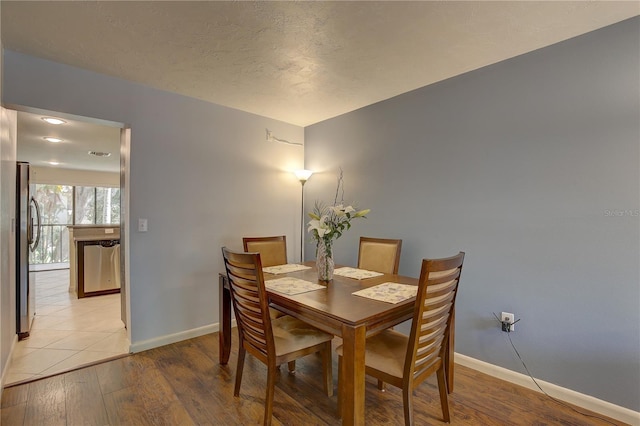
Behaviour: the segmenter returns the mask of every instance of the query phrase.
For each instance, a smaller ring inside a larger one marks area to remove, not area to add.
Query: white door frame
[[[84,116],[64,113],[20,105],[14,105],[10,104],[4,106],[8,109],[46,116],[53,116],[65,119],[88,122],[111,127],[116,127],[121,129],[120,147],[120,179],[121,201],[121,266],[121,286],[121,317],[125,325],[128,340],[131,341],[130,264],[129,245],[130,225],[130,140],[131,130],[130,126],[124,123],[117,122]]]

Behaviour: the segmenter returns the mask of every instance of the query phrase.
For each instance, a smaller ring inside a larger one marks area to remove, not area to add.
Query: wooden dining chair
[[[261,266],[266,267],[287,264],[286,236],[263,237],[243,237],[243,246],[245,252],[260,253],[263,264]]]
[[[263,267],[273,266],[287,264],[286,236],[261,237],[243,237],[243,243],[244,251],[247,252],[260,253]],[[270,308],[270,316],[274,319],[284,316],[285,314],[275,309]]]
[[[331,348],[332,336],[290,316],[272,319],[269,314],[267,293],[262,270],[261,255],[257,253],[242,253],[230,251],[225,246],[222,250],[226,271],[230,286],[231,297],[235,314],[239,336],[238,357],[234,396],[239,396],[244,363],[245,353],[248,352],[267,366],[267,385],[265,402],[264,425],[271,425],[275,384],[279,365],[288,363],[290,373],[296,359],[319,351],[322,356],[324,390],[329,397],[333,395]]]
[[[444,422],[449,422],[450,418],[444,360],[451,331],[452,314],[454,307],[465,253],[461,251],[458,255],[443,259],[423,260],[416,299],[416,303],[410,335],[408,336],[393,330],[386,330],[367,339],[365,354],[365,373],[402,389],[405,425],[413,425],[412,393],[415,388],[425,379],[436,373]],[[339,392],[340,392],[342,369],[342,345],[336,349],[339,356]]]
[[[365,237],[360,237],[358,261],[358,268],[368,270],[390,274],[398,274],[402,242],[402,239],[388,239]],[[378,380],[378,388],[383,391],[386,389],[383,381]]]
[[[389,274],[398,274],[402,242],[402,239],[387,239],[364,237],[360,237],[358,261],[358,268]]]

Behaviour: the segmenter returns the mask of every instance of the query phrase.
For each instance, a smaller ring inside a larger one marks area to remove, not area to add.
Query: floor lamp
[[[300,253],[300,262],[304,262],[304,250],[303,252],[304,244],[304,230],[305,226],[304,215],[304,185],[309,178],[313,173],[311,170],[297,170],[293,172],[301,183],[301,220]]]

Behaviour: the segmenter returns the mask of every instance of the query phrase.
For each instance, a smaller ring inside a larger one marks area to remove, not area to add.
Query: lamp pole
[[[304,262],[304,185],[309,178],[313,173],[312,171],[308,170],[297,170],[294,172],[301,184],[301,224],[300,247],[300,262]]]
[[[300,240],[301,238],[300,253],[300,262],[304,262],[304,185],[306,182],[306,180],[301,180],[301,231],[301,235]]]

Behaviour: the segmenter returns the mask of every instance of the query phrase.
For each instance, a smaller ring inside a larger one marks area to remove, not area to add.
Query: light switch
[[[141,232],[146,232],[148,231],[148,227],[147,220],[146,218],[140,218],[138,221],[138,231]]]

